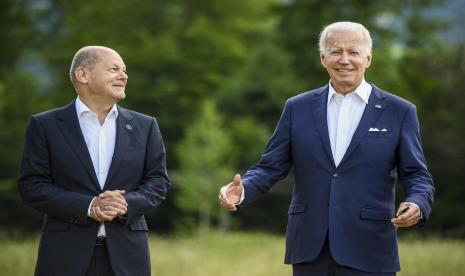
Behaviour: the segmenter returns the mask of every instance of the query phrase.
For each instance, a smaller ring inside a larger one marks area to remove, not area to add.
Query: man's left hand
[[[98,198],[101,211],[109,215],[116,216],[121,216],[126,214],[128,205],[123,195],[124,195],[125,191],[123,190],[116,190],[112,191],[106,191],[100,194]]]
[[[421,219],[421,211],[418,205],[412,202],[402,202],[399,206],[398,210],[396,213],[396,217],[390,220],[397,227],[410,227],[418,223]]]

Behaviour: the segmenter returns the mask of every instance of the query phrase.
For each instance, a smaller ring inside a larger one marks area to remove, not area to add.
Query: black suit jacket
[[[165,147],[156,120],[152,117],[118,107],[116,139],[114,153],[106,182],[102,190],[98,182],[87,147],[82,134],[73,101],[67,106],[32,116],[27,127],[24,152],[18,185],[21,196],[27,204],[45,214],[35,275],[73,275],[80,276],[84,275],[90,261],[95,244],[99,223],[87,216],[88,207],[93,197],[105,190],[126,190],[125,198],[128,204],[127,216],[105,223],[107,238],[107,247],[113,270],[116,275],[150,275],[150,263],[147,234],[147,226],[144,215],[148,209],[159,205],[164,199],[170,183],[166,170]]]

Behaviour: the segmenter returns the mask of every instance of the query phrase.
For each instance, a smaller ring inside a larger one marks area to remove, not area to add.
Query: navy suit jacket
[[[143,214],[151,208],[158,206],[164,199],[170,183],[166,170],[164,144],[155,118],[118,107],[117,127],[114,153],[106,182],[102,190],[98,182],[87,147],[82,134],[73,101],[67,106],[42,113],[31,117],[26,132],[25,146],[18,186],[23,200],[32,207],[45,214],[43,224],[35,275],[60,276],[84,275],[89,265],[95,244],[99,223],[87,216],[88,208],[92,198],[105,190],[126,190],[125,198],[128,204],[128,211],[125,219],[121,218],[105,223],[107,238],[107,247],[113,270],[117,276],[124,275],[150,275],[150,263],[147,233],[147,225]]]
[[[268,192],[275,183],[284,178],[293,166],[295,177],[295,183],[288,215],[285,262],[293,264],[312,261],[318,256],[327,236],[329,241],[330,251],[336,263],[369,272],[394,272],[400,270],[397,243],[396,227],[389,220],[395,216],[395,185],[396,179],[403,185],[405,196],[404,201],[414,202],[420,207],[424,221],[428,219],[432,205],[434,189],[432,178],[426,167],[421,145],[417,115],[415,106],[405,100],[381,90],[374,85],[367,105],[349,146],[340,164],[336,168],[331,151],[327,121],[327,108],[328,86],[298,95],[287,101],[277,126],[259,162],[247,171],[243,178],[245,197],[243,204],[248,204]],[[387,131],[369,131],[370,128],[386,129]]]

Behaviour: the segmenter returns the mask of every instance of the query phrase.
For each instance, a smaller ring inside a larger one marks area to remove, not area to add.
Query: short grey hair
[[[77,51],[72,61],[69,74],[70,74],[70,79],[74,87],[76,86],[76,82],[75,71],[78,67],[87,67],[91,68],[101,60],[101,47],[97,46],[86,46]]]
[[[347,21],[342,21],[340,22],[336,22],[326,26],[320,34],[319,39],[319,51],[322,52],[326,51],[327,47],[327,43],[326,40],[328,33],[334,30],[342,30],[359,31],[363,35],[365,42],[365,48],[368,52],[372,52],[372,43],[373,45],[372,39],[370,33],[366,27],[359,23]]]

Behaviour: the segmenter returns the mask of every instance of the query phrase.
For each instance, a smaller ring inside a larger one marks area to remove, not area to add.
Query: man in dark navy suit
[[[164,199],[170,183],[166,170],[164,144],[155,118],[122,108],[116,103],[125,98],[125,89],[128,78],[123,60],[117,52],[109,48],[100,46],[87,46],[77,52],[71,64],[70,77],[78,96],[67,106],[32,116],[27,127],[24,152],[18,185],[22,198],[26,203],[44,214],[44,218],[35,275],[52,276],[115,275],[119,276],[150,275],[150,260],[148,244],[147,226],[144,215],[149,209],[158,206]]]
[[[233,181],[220,189],[219,199],[223,207],[232,211],[257,199],[267,193],[276,182],[284,178],[293,166],[295,177],[295,184],[289,211],[287,230],[285,263],[293,264],[293,275],[395,275],[400,269],[397,241],[397,227],[408,227],[425,222],[429,217],[433,200],[434,188],[432,178],[427,169],[421,145],[418,120],[415,106],[406,100],[384,91],[365,81],[364,73],[372,61],[372,41],[369,31],[361,24],[350,22],[336,22],[324,28],[320,36],[320,60],[330,77],[329,83],[322,87],[296,96],[287,100],[281,117],[260,161],[248,170],[244,176],[236,175]],[[405,194],[403,201],[395,212],[395,184],[396,180],[403,186]]]

